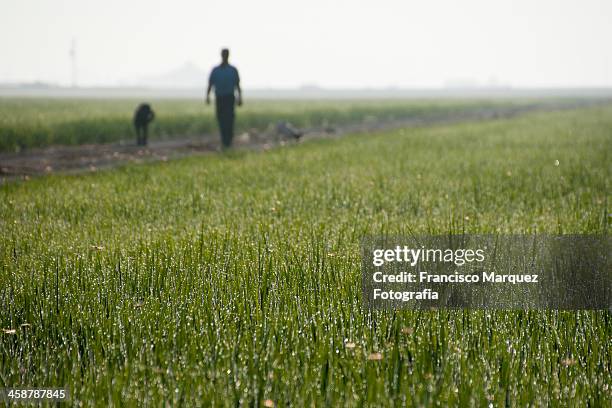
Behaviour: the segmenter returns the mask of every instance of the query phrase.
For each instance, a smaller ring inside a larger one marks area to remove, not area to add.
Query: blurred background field
[[[367,122],[386,122],[412,120],[419,123],[503,117],[534,109],[553,109],[601,102],[602,99],[576,98],[504,99],[433,99],[413,100],[391,99],[369,100],[275,100],[250,100],[246,98],[245,105],[237,111],[237,133],[251,129],[263,130],[281,121],[288,121],[300,128],[329,127]],[[132,124],[132,116],[136,106],[143,100],[126,98],[109,99],[93,98],[86,99],[64,98],[21,98],[5,97],[0,99],[0,152],[18,152],[30,148],[63,145],[98,144],[123,141],[132,144],[135,137]],[[157,116],[150,129],[150,140],[156,140],[190,137],[216,133],[217,129],[212,105],[206,106],[203,100],[191,99],[149,99]]]

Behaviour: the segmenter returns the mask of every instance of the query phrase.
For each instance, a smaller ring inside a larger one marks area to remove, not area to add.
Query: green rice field
[[[611,224],[612,104],[575,109],[527,113],[515,117],[431,125],[309,141],[266,151],[242,150],[70,175],[57,174],[0,184],[0,387],[67,387],[72,406],[452,406],[471,407],[612,406],[612,317],[609,311],[488,311],[478,310],[369,311],[362,307],[360,241],[366,235],[477,233],[606,233]],[[38,146],[117,141],[129,133],[134,101],[97,101],[74,108],[73,102],[8,100],[0,100],[0,150]],[[264,126],[275,117],[286,117],[302,126],[364,119],[368,114],[383,118],[448,116],[450,111],[482,109],[482,103],[460,101],[396,102],[375,105],[355,102],[334,109],[325,101],[311,106],[305,102],[255,104],[241,112],[241,127]],[[214,131],[212,111],[199,102],[153,103],[158,115],[153,137]],[[498,106],[533,104],[525,101],[497,101]]]

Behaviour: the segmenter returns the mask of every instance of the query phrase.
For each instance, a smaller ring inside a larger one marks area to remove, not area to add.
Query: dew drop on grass
[[[383,357],[381,353],[375,352],[377,353],[372,353],[368,356],[368,360],[373,361],[379,361],[383,359]]]
[[[577,363],[575,359],[567,358],[563,360],[562,359],[561,364],[566,367],[574,365]]]

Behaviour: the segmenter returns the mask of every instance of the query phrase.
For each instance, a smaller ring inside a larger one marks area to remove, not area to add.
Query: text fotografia
[[[461,267],[467,263],[485,261],[485,249],[458,249],[454,250],[448,249],[427,249],[423,247],[416,249],[398,245],[393,249],[375,249],[372,254],[373,265],[378,267],[390,262],[404,262],[413,267],[420,262],[449,262]],[[378,271],[373,273],[372,278],[373,282],[378,283],[472,283],[484,282],[517,284],[522,283],[538,283],[538,275],[501,275],[493,272],[477,274],[463,274],[456,271],[452,274],[431,274],[427,272],[401,272],[397,274],[388,274]],[[384,290],[380,288],[373,288],[373,299],[406,301],[413,300],[435,300],[439,299],[439,293],[429,288],[418,291],[404,291]]]
[[[362,241],[362,289],[364,306],[368,308],[386,309],[407,308],[485,308],[508,309],[610,309],[612,295],[612,274],[609,261],[610,239],[604,235],[445,235],[447,236],[368,237]]]
[[[438,275],[421,272],[417,274],[404,272],[396,275],[386,275],[380,271],[373,274],[373,281],[377,283],[414,283],[418,282],[425,283],[476,283],[480,282],[503,283],[517,284],[522,283],[538,283],[538,275],[501,275],[493,273],[482,272],[482,276],[477,274],[470,274],[464,275],[456,272],[452,275]],[[403,301],[416,300],[437,300],[439,297],[439,293],[427,288],[421,291],[403,291],[385,290],[378,288],[374,288],[374,299],[390,300],[391,299]]]

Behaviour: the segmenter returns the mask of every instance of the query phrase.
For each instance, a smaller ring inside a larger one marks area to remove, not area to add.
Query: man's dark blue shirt
[[[240,81],[238,71],[235,67],[229,64],[221,64],[213,69],[210,75],[209,82],[214,88],[215,94],[216,97],[223,96],[234,95],[234,89],[238,86]]]

